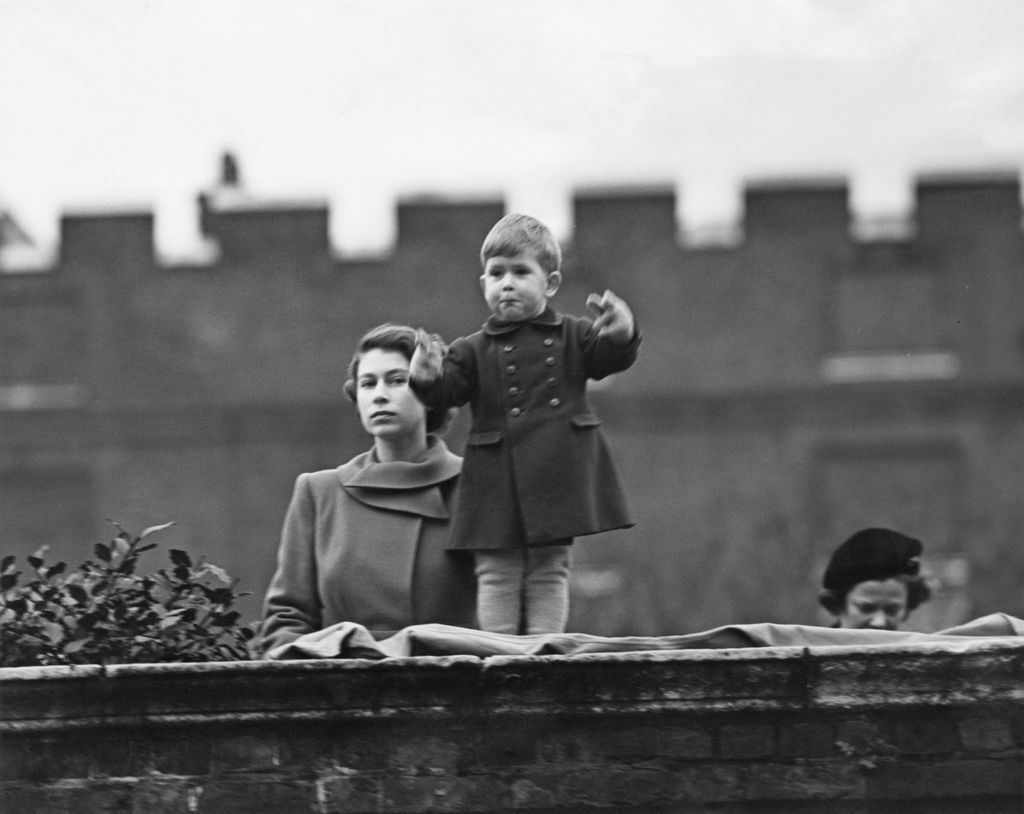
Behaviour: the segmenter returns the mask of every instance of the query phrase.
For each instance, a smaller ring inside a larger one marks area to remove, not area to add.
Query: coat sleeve
[[[264,603],[261,636],[264,653],[279,645],[287,643],[304,634],[321,629],[322,612],[318,589],[315,536],[315,505],[308,475],[304,474],[297,478],[292,498],[285,517],[278,554],[277,569],[268,589]]]
[[[471,400],[477,389],[476,357],[472,343],[467,338],[460,338],[453,342],[443,358],[441,375],[432,383],[426,384],[411,378],[410,385],[417,397],[427,406],[433,408],[444,408],[459,407]]]
[[[582,349],[585,368],[590,379],[599,380],[609,375],[628,369],[636,360],[642,336],[638,324],[634,328],[634,335],[626,344],[597,335],[591,320],[581,318],[576,326],[577,337]]]

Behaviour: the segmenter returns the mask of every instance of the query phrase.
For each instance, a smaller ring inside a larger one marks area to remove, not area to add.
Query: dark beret
[[[824,573],[823,587],[833,590],[846,590],[861,582],[875,580],[885,580],[901,575],[917,575],[920,567],[920,559],[923,549],[922,543],[918,540],[892,530],[881,528],[867,528],[855,533],[836,549]]]

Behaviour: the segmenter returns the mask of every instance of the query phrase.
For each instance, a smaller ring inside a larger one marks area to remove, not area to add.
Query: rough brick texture
[[[744,194],[743,237],[736,245],[707,247],[680,241],[673,187],[591,190],[574,193],[572,238],[565,241],[565,282],[554,303],[564,311],[582,313],[587,292],[610,287],[632,304],[645,337],[637,365],[601,384],[593,394],[640,521],[635,528],[577,542],[570,629],[609,635],[684,633],[739,621],[823,622],[813,591],[829,551],[857,527],[888,524],[927,541],[925,567],[954,563],[951,580],[910,621],[928,631],[997,610],[1024,616],[1019,575],[1024,569],[1024,309],[1024,262],[1019,179],[1010,175],[921,178],[915,187],[912,237],[866,241],[851,234],[846,181],[760,183]],[[174,520],[158,541],[205,556],[242,579],[246,617],[254,617],[273,568],[282,518],[297,473],[337,465],[369,445],[340,389],[355,338],[381,321],[410,322],[451,338],[475,330],[487,315],[477,284],[479,243],[506,206],[500,198],[464,202],[418,197],[397,203],[395,247],[374,257],[338,257],[329,246],[324,203],[204,209],[203,232],[219,250],[208,262],[166,264],[154,255],[152,215],[138,212],[67,215],[62,222],[59,261],[50,272],[0,274],[0,542],[2,553],[29,554],[42,544],[73,565],[85,559],[111,516],[133,530]],[[877,352],[900,365],[922,353],[946,354],[957,367],[945,377],[877,374],[848,382],[825,373],[835,358]],[[463,416],[449,439],[460,450],[467,425]],[[149,556],[154,570],[165,563],[162,549]]]
[[[1024,668],[1024,645],[1009,639],[945,645],[861,648],[775,648],[582,657],[426,658],[379,662],[337,661],[0,670],[0,810],[13,812],[170,814],[307,812],[317,814],[605,810],[647,812],[959,812],[975,814],[1019,814],[1024,804],[1024,703],[1019,688]],[[707,679],[717,671],[722,681],[718,692]]]

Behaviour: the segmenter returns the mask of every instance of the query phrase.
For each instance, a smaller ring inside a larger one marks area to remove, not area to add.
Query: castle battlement
[[[1020,180],[1014,173],[946,174],[919,177],[911,229],[901,239],[861,240],[853,226],[848,181],[838,177],[752,181],[745,187],[740,241],[712,251],[687,245],[680,235],[675,188],[670,185],[591,187],[574,190],[561,308],[579,312],[588,291],[612,288],[640,313],[648,337],[674,355],[687,388],[807,386],[818,382],[828,356],[882,352],[953,353],[957,359],[944,369],[980,376],[1019,376],[1019,322],[1010,304],[1023,296]],[[147,381],[151,376],[203,399],[249,400],[269,388],[278,395],[327,392],[316,380],[327,375],[323,365],[344,363],[332,354],[320,362],[302,358],[310,342],[335,345],[340,325],[346,335],[388,319],[431,325],[445,337],[464,333],[486,317],[477,284],[479,243],[507,207],[498,194],[466,198],[409,196],[396,203],[397,236],[393,250],[368,259],[335,255],[329,244],[329,206],[325,200],[259,201],[230,186],[199,195],[199,218],[210,257],[188,264],[161,263],[154,248],[154,214],[141,209],[65,213],[61,220],[59,261],[46,273],[0,275],[0,302],[10,347],[33,348],[0,366],[0,385],[61,384],[78,369],[97,382],[93,390],[119,391],[129,371]],[[246,380],[238,366],[243,358],[267,370],[261,380]],[[652,372],[649,387],[678,389]]]
[[[333,258],[341,269],[348,258],[331,248],[329,234],[330,203],[322,199],[281,201],[200,194],[197,217],[202,235],[214,249],[201,265],[236,265],[271,256],[300,263],[317,259],[319,265]],[[845,177],[754,179],[744,185],[742,213],[729,233],[739,237],[729,247],[740,252],[749,242],[803,245],[811,234],[817,242],[860,244],[870,241],[871,230],[859,229],[850,207],[850,184]],[[686,226],[678,221],[676,187],[666,184],[577,187],[571,194],[572,218],[567,242],[573,254],[586,258],[628,248],[654,253],[699,251],[681,239]],[[1020,237],[1022,213],[1020,177],[1015,171],[923,173],[914,179],[912,208],[901,231],[905,240],[927,244],[944,241],[954,234],[981,233]],[[470,197],[408,196],[395,202],[396,236],[393,248],[381,254],[381,258],[406,256],[447,246],[474,257],[481,238],[506,209],[500,193]],[[116,258],[155,270],[160,265],[154,245],[155,215],[145,210],[97,210],[68,212],[61,216],[58,253],[54,265],[107,265]],[[17,271],[21,253],[9,256],[3,271]],[[0,293],[7,279],[0,273]]]
[[[582,315],[588,293],[610,288],[630,303],[644,336],[637,364],[595,386],[594,405],[607,427],[642,522],[621,536],[582,543],[579,573],[590,556],[595,585],[620,585],[611,594],[576,592],[583,630],[630,633],[749,620],[814,621],[814,558],[859,526],[886,524],[922,538],[962,581],[937,614],[953,613],[968,590],[981,613],[999,609],[1020,615],[1022,452],[1024,448],[1024,254],[1019,177],[1014,173],[921,175],[906,229],[862,239],[846,178],[777,179],[747,183],[735,241],[712,248],[688,242],[674,185],[575,189],[556,309]],[[367,445],[341,389],[353,347],[365,330],[387,321],[422,326],[449,340],[476,330],[488,315],[478,286],[480,241],[507,208],[503,196],[401,198],[395,206],[396,238],[388,251],[360,258],[334,252],[329,241],[330,206],[323,200],[261,201],[246,194],[227,171],[221,185],[199,197],[200,232],[210,251],[206,259],[172,263],[157,256],[154,213],[139,208],[64,214],[58,259],[47,272],[0,275],[0,531],[33,540],[27,551],[58,538],[80,543],[83,529],[109,516],[138,529],[166,519],[259,597],[272,571],[280,524],[296,473],[335,466]]]

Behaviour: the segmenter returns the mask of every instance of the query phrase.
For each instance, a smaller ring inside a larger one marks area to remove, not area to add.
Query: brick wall
[[[634,368],[601,383],[594,396],[640,521],[634,529],[579,541],[572,629],[600,634],[672,634],[742,621],[822,622],[814,599],[823,559],[845,536],[866,525],[891,525],[926,541],[925,568],[962,564],[956,613],[978,615],[998,610],[1024,616],[1024,509],[1024,273],[1019,180],[1015,175],[920,178],[909,232],[899,239],[865,241],[852,234],[846,181],[760,183],[745,190],[741,241],[725,247],[694,246],[681,239],[673,187],[579,190],[573,197],[573,230],[564,243],[566,280],[554,303],[564,311],[581,312],[587,291],[610,287],[630,300],[646,336]],[[423,324],[449,338],[475,329],[487,315],[477,284],[479,243],[506,206],[500,198],[458,202],[426,197],[400,201],[394,249],[374,257],[338,257],[327,244],[327,210],[322,202],[202,208],[203,233],[217,249],[206,263],[164,265],[154,254],[152,215],[138,212],[71,214],[62,219],[59,265],[44,273],[0,274],[0,554],[29,555],[42,540],[72,565],[88,557],[112,517],[133,530],[174,520],[161,542],[206,556],[242,579],[246,614],[253,616],[273,569],[281,521],[297,473],[340,464],[369,445],[340,389],[351,349],[360,333],[385,320]],[[830,364],[880,352],[898,366],[909,359],[954,366],[946,376],[878,375],[850,381],[829,378]],[[939,450],[932,468],[914,463]],[[79,498],[66,500],[69,472]],[[33,506],[24,483],[40,495]]]
[[[0,810],[14,812],[136,812],[144,814],[312,812],[554,811],[791,812],[955,812],[1019,814],[1024,804],[1024,646],[1011,640],[965,640],[963,644],[884,647],[778,648],[479,659],[466,656],[415,659],[0,669]]]

